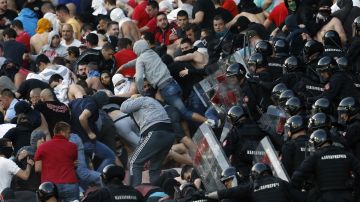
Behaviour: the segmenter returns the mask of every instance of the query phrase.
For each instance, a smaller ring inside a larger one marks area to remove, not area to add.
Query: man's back
[[[42,161],[41,182],[50,181],[57,184],[76,183],[78,182],[75,171],[75,166],[74,164],[77,159],[77,148],[75,144],[68,141],[64,136],[60,135],[55,135],[52,140],[46,142],[39,146],[36,152],[35,157],[35,161]]]
[[[3,43],[4,49],[4,57],[12,60],[19,65],[22,65],[22,57],[26,50],[26,48],[23,44],[18,42],[14,40],[9,40],[11,41],[6,41]]]

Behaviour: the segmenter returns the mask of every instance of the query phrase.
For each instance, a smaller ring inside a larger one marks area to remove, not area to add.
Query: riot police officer
[[[124,185],[122,182],[125,176],[125,171],[122,167],[114,165],[109,165],[104,168],[101,176],[103,182],[106,186],[94,191],[89,193],[83,200],[85,202],[90,202],[94,201],[99,202],[118,201],[129,202],[133,201],[136,202],[144,200],[142,196],[137,190],[130,186]]]
[[[252,80],[248,80],[245,76],[246,74],[246,70],[243,65],[238,63],[229,66],[226,71],[226,76],[228,80],[229,85],[239,85],[240,87],[239,91],[239,95],[242,95],[241,99],[243,107],[247,111],[248,115],[251,120],[256,121],[260,118],[261,114],[265,111],[270,103],[270,93],[258,83]]]
[[[346,140],[341,136],[339,134],[337,130],[337,128],[332,126],[332,122],[331,118],[327,114],[320,112],[319,112],[310,117],[308,124],[308,132],[311,133],[316,130],[321,129],[322,129],[326,130],[330,132],[332,142],[334,146],[337,146],[345,148],[347,145]]]
[[[288,90],[283,91],[280,95],[279,98],[279,108],[280,106],[283,110],[284,109],[286,101],[291,98],[294,97],[295,97],[295,95],[293,91],[288,89]]]
[[[304,110],[303,109],[303,105],[301,101],[298,97],[292,97],[288,99],[285,104],[284,109],[287,114],[291,116],[298,115],[302,115],[300,116],[306,117],[306,114]]]
[[[305,73],[310,80],[316,84],[320,82],[316,72],[316,68],[318,60],[319,60],[321,55],[322,55],[324,50],[323,45],[319,42],[314,40],[310,40],[306,42],[303,49],[303,63],[304,63],[306,67],[306,71]]]
[[[256,163],[251,170],[251,177],[252,181],[250,184],[246,184],[235,187],[228,189],[221,190],[207,194],[206,197],[213,199],[221,199],[228,198],[240,200],[246,197],[252,198],[250,201],[259,202],[288,202],[297,199],[297,201],[301,201],[302,197],[300,193],[295,190],[285,181],[273,176],[270,168],[267,164],[261,163]]]
[[[355,19],[353,23],[353,34],[354,32],[353,38],[347,52],[347,57],[349,60],[350,65],[352,66],[355,74],[358,75],[359,75],[360,71],[360,56],[359,58],[360,52],[360,16],[356,18]]]
[[[226,155],[230,160],[232,165],[236,168],[239,173],[239,176],[245,181],[250,172],[253,160],[255,156],[261,156],[265,153],[262,151],[257,151],[257,147],[260,141],[265,135],[260,129],[257,124],[249,119],[248,115],[241,106],[237,105],[230,108],[227,114],[227,118],[233,126],[228,136],[223,143],[223,148]]]
[[[329,30],[324,34],[323,38],[324,48],[324,55],[329,56],[334,59],[339,58],[345,56],[345,54],[342,49],[342,46],[340,38],[338,33],[334,30]]]
[[[306,132],[306,123],[303,117],[299,115],[296,115],[291,117],[286,121],[285,126],[285,132],[284,136],[288,139],[283,145],[282,150],[281,160],[289,176],[291,176],[294,170],[301,164],[305,157],[306,152],[308,151],[308,147],[307,143],[309,139]]]
[[[266,58],[263,54],[259,53],[253,53],[249,58],[248,63],[247,61],[249,69],[251,78],[255,80],[258,80],[264,82],[272,82],[273,80],[272,76],[268,69],[268,63]]]
[[[275,80],[279,78],[283,75],[283,65],[288,56],[289,48],[287,42],[283,39],[277,39],[273,42],[274,56],[272,56],[268,57],[268,66],[269,70],[272,74],[273,79]]]
[[[347,97],[343,99],[342,99],[338,106],[337,110],[338,112],[338,118],[339,124],[345,125],[346,126],[345,131],[343,135],[349,147],[354,154],[357,158],[360,158],[360,138],[359,134],[360,128],[360,121],[358,115],[359,115],[360,107],[359,102],[358,100],[353,98],[354,97]]]
[[[323,56],[319,61],[316,69],[322,82],[326,85],[324,85],[324,91],[321,95],[309,98],[308,97],[308,102],[312,103],[314,101],[321,97],[325,97],[331,102],[335,103],[339,103],[341,99],[349,96],[353,96],[359,99],[359,93],[350,79],[343,72],[339,71],[335,60],[328,56]]]
[[[41,202],[57,202],[58,198],[58,192],[57,187],[54,183],[50,182],[43,182],[39,187],[36,193],[38,198]]]
[[[315,131],[311,134],[309,142],[313,144],[316,150],[313,155],[306,158],[297,170],[293,173],[291,181],[294,187],[301,188],[304,181],[312,176],[317,186],[319,192],[319,201],[332,202],[352,201],[352,190],[354,186],[350,173],[352,172],[359,177],[360,171],[360,163],[352,154],[339,147],[336,147],[331,144],[330,134],[326,131],[321,129]]]
[[[296,88],[296,84],[305,76],[302,67],[302,65],[299,59],[295,56],[291,56],[287,58],[286,58],[283,64],[283,74],[280,80],[280,81],[284,83],[291,89],[295,91],[297,91]]]
[[[279,104],[279,98],[282,92],[285,92],[283,91],[288,90],[287,86],[283,83],[278,83],[280,84],[275,85],[272,90],[271,93],[271,99],[274,105],[278,106]]]

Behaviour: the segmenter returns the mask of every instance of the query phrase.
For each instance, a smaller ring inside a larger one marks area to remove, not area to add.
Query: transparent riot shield
[[[257,151],[263,151],[265,154],[263,156],[255,155],[254,158],[254,162],[257,163],[264,163],[269,164],[273,172],[274,176],[286,181],[289,182],[289,178],[287,173],[282,164],[281,161],[279,161],[277,152],[276,152],[270,139],[267,135],[260,142],[258,146]]]
[[[270,105],[267,110],[267,112],[263,114],[260,118],[258,122],[261,129],[269,134],[274,135],[282,135],[284,132],[284,127],[286,120],[286,115],[284,111],[280,108],[276,106],[272,105]]]
[[[207,124],[202,124],[194,135],[193,140],[197,147],[196,152],[190,154],[193,161],[194,167],[201,178],[206,190],[206,191],[210,192],[220,190],[225,188],[223,184],[220,180],[222,171],[230,166],[226,157],[222,149],[211,128]]]

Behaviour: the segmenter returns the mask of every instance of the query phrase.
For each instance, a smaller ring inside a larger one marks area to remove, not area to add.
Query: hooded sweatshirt
[[[32,10],[28,8],[23,8],[20,12],[18,16],[18,17],[15,18],[15,20],[20,20],[22,23],[25,31],[31,36],[33,36],[37,27],[37,23],[38,19],[36,13]]]
[[[158,54],[151,49],[149,47],[148,43],[144,40],[139,40],[135,42],[133,49],[136,55],[138,56],[136,60],[136,73],[135,78],[137,88],[140,94],[144,95],[143,81],[145,77],[152,87],[156,89],[167,81],[172,78],[166,64],[164,64]]]
[[[51,44],[51,42],[55,36],[58,36],[60,38],[59,34],[57,32],[53,31],[51,31],[48,36],[48,44],[43,47],[40,52],[41,54],[45,54],[50,60],[51,61],[56,57],[63,57],[65,58],[67,56],[68,52],[67,53],[67,48],[59,43],[60,44],[56,47],[52,47]]]

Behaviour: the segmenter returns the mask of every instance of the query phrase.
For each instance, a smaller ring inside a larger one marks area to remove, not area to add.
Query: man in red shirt
[[[150,19],[146,24],[146,25],[140,28],[140,31],[141,33],[148,32],[154,33],[156,29],[157,23],[156,17],[159,11],[159,4],[155,1],[151,1],[147,4],[146,8],[146,11],[150,18]]]
[[[162,45],[169,45],[173,43],[176,39],[178,39],[176,32],[176,28],[174,24],[169,24],[167,17],[165,13],[158,13],[156,17],[157,23],[157,28],[155,32],[155,41]]]
[[[31,50],[30,49],[30,38],[31,38],[29,34],[28,33],[24,31],[23,24],[20,20],[14,20],[11,25],[11,28],[15,30],[17,34],[16,41],[21,43],[25,46],[27,51]]]
[[[75,144],[68,141],[70,134],[70,125],[64,122],[58,122],[54,127],[54,134],[53,139],[44,143],[40,145],[35,154],[34,161],[35,159],[35,172],[41,172],[41,182],[49,181],[55,183],[58,188],[60,201],[70,201],[79,200],[79,187],[75,169],[75,164],[77,160],[77,148]]]
[[[136,54],[133,52],[132,47],[132,42],[130,39],[126,38],[120,38],[118,42],[118,46],[119,50],[118,52],[114,54],[114,56],[116,64],[116,68],[118,68],[122,65],[125,64],[130,61],[137,58]],[[121,74],[128,78],[134,78],[135,72],[135,66],[131,67],[125,68],[120,71]]]
[[[137,6],[135,8],[133,12],[132,19],[137,25],[139,29],[140,28],[146,25],[151,18],[147,12],[146,11],[146,7],[148,3],[148,1],[146,0],[143,0],[139,1]]]
[[[285,4],[286,3],[282,2],[275,7],[274,8],[271,12],[268,17],[265,21],[263,25],[268,29],[273,23],[274,23],[276,27],[280,27],[280,26],[285,20],[288,15],[288,9]]]

